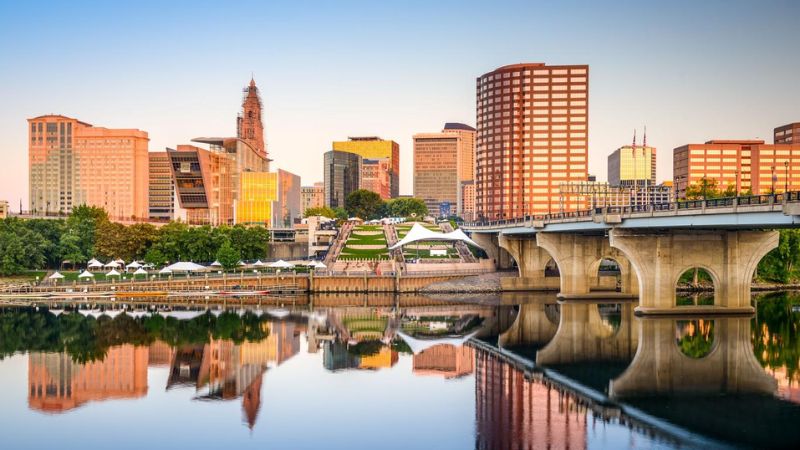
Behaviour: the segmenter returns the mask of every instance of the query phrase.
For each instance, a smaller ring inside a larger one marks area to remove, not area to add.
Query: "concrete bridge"
[[[520,277],[502,280],[504,290],[558,289],[561,299],[640,298],[636,314],[662,314],[687,313],[687,307],[676,306],[675,287],[680,277],[687,269],[700,268],[708,272],[714,283],[714,306],[692,307],[691,313],[751,313],[750,286],[758,262],[778,244],[778,232],[769,229],[800,227],[800,191],[783,194],[730,198],[617,208],[607,208],[496,221],[468,223],[462,226],[500,268],[508,268],[516,261]],[[603,260],[613,260],[618,264],[620,275],[619,292],[597,292],[610,287],[597,272]],[[558,284],[549,267],[549,263],[557,266]]]

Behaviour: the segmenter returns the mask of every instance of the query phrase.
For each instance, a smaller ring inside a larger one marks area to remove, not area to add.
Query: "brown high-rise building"
[[[29,181],[30,211],[41,214],[70,213],[74,206],[83,205],[102,207],[113,219],[145,219],[149,216],[148,207],[148,133],[135,129],[112,129],[93,126],[79,120],[59,115],[46,115],[29,119]]]
[[[301,214],[304,215],[306,211],[311,208],[318,208],[324,206],[324,182],[317,182],[312,186],[305,186],[301,187]]]
[[[673,175],[675,187],[678,197],[685,198],[687,187],[693,185],[701,186],[703,179],[715,181],[718,190],[732,189],[736,194],[750,192],[756,195],[795,190],[800,189],[800,143],[792,144],[765,144],[763,140],[723,140],[715,139],[702,144],[687,144],[673,150]]]
[[[774,144],[800,144],[800,122],[793,123],[774,128]]]
[[[559,187],[562,183],[588,180],[588,65],[547,66],[541,62],[504,66],[477,78],[476,199],[476,214],[479,219],[492,220],[579,209],[585,205],[577,201],[560,204]]]
[[[475,142],[475,129],[467,125],[456,123],[447,123],[441,133],[424,133],[414,135],[414,197],[421,199],[426,203],[430,215],[439,216],[441,211],[449,209],[451,214],[462,216],[464,208],[463,201],[462,183],[474,180]],[[449,208],[441,207],[449,204]]]
[[[264,138],[264,130],[262,118],[262,103],[254,79],[251,78],[249,85],[243,90],[244,94],[241,113],[237,118],[237,137],[243,140],[253,148],[264,158],[268,158],[266,146]]]

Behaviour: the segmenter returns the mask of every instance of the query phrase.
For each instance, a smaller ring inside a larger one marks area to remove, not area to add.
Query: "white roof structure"
[[[98,260],[96,258],[92,258],[86,263],[90,266],[92,266],[94,264],[100,264],[102,267],[102,263]]]
[[[257,267],[263,267],[267,265],[259,259],[254,264],[253,262],[252,266]]]
[[[94,260],[89,261],[87,268],[102,268],[104,264],[99,261],[92,259]]]
[[[84,271],[78,275],[78,278],[93,278],[94,276],[94,274],[86,270]]]
[[[327,267],[325,264],[320,261],[316,261],[310,266],[316,269],[326,269]]]
[[[189,272],[202,271],[207,269],[203,266],[202,265],[191,262],[177,262],[166,267],[166,268],[174,272]]]
[[[115,276],[120,276],[120,273],[114,269],[112,269],[112,270],[107,273],[106,272],[106,277]]]
[[[61,279],[65,278],[64,275],[61,274],[57,271],[48,277],[50,279]]]
[[[159,274],[171,274],[172,272],[172,270],[167,267],[163,267],[159,272]]]
[[[167,312],[158,312],[158,314],[167,317],[171,317],[175,318],[179,320],[190,320],[203,315],[207,312],[205,311],[169,311]]]
[[[239,261],[238,264],[238,266],[246,266],[246,262],[245,264],[244,261]]]
[[[120,265],[118,262],[114,261],[110,261],[110,262],[104,265],[103,267],[108,268],[115,269],[120,267]]]
[[[450,337],[426,339],[419,339],[411,336],[402,331],[398,330],[397,334],[408,344],[414,354],[417,354],[431,347],[444,344],[459,347],[463,346],[466,342],[477,334],[481,330],[477,330],[467,335],[459,337]]]
[[[268,267],[273,268],[277,268],[281,269],[288,268],[292,268],[295,266],[281,259],[275,262],[269,264]]]
[[[120,257],[113,262],[119,263],[117,264],[123,265],[125,264],[124,259],[123,261]]]
[[[215,261],[211,263],[209,267],[222,267],[222,264],[217,260],[215,260]]]
[[[290,311],[286,309],[278,308],[279,309],[275,309],[267,310],[266,313],[272,316],[280,319],[285,317],[289,315]]]
[[[140,267],[132,274],[137,275],[147,275],[148,273],[147,271]]]
[[[416,222],[406,236],[388,249],[393,250],[415,242],[424,241],[462,241],[479,248],[482,248],[459,229],[448,233],[432,231]]]
[[[133,261],[127,265],[126,268],[129,269],[138,269],[142,267],[143,266],[139,263],[135,261]]]

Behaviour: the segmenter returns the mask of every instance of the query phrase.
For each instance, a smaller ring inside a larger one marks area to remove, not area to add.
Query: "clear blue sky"
[[[206,2],[94,2],[32,3],[0,0],[0,135],[4,136],[0,199],[8,199],[15,211],[20,198],[27,202],[27,135],[25,118],[56,112],[106,127],[132,127],[149,131],[151,151],[188,142],[194,136],[235,135],[235,116],[240,106],[241,90],[254,72],[265,106],[266,139],[276,166],[302,175],[304,185],[322,179],[322,153],[330,149],[330,142],[351,135],[378,135],[401,144],[401,193],[412,193],[412,134],[439,130],[445,121],[475,122],[475,77],[499,66],[521,62],[590,64],[590,172],[605,180],[607,154],[631,140],[633,128],[648,127],[648,143],[658,147],[658,180],[671,178],[671,156],[674,146],[716,138],[762,138],[770,142],[773,126],[800,120],[800,57],[800,1],[559,2],[296,2],[236,2],[223,5]]]

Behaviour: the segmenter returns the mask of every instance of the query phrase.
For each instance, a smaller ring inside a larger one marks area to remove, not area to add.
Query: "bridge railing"
[[[738,206],[759,205],[769,205],[800,201],[800,191],[792,191],[783,193],[696,200],[687,200],[667,203],[602,207],[585,210],[534,215],[527,215],[523,217],[486,221],[465,222],[462,226],[467,227],[487,227],[513,225],[523,225],[532,221],[549,222],[555,222],[568,219],[579,219],[594,216],[601,216],[607,214],[616,214],[625,215],[633,213],[700,209],[705,210],[719,208],[729,208]]]

